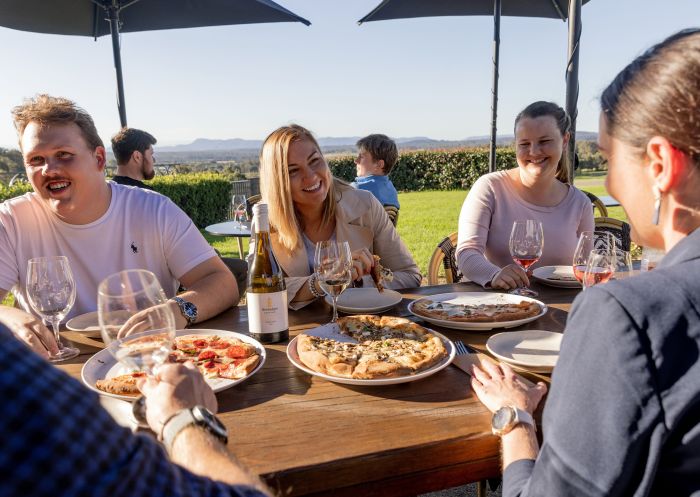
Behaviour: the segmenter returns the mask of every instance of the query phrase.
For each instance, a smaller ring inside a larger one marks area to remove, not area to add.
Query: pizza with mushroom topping
[[[367,315],[347,316],[338,320],[340,333],[352,339],[352,341],[302,334],[297,337],[297,351],[300,361],[312,370],[337,377],[359,379],[375,379],[408,376],[432,367],[447,356],[447,351],[441,339],[430,331],[415,323],[403,318]]]

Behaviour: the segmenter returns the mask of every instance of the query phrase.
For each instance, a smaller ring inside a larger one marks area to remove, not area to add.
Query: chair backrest
[[[586,191],[582,191],[591,201],[594,212],[597,207],[600,217],[608,217],[608,212],[607,208],[603,202],[595,195]]]
[[[428,284],[431,285],[439,284],[439,272],[441,265],[444,269],[446,283],[452,283],[460,281],[462,277],[457,267],[455,252],[456,252],[457,237],[458,233],[453,232],[438,243],[436,248],[431,257],[428,267]]]
[[[256,194],[251,196],[246,199],[246,210],[248,217],[249,220],[252,220],[253,214],[252,209],[254,204],[258,203],[261,199],[261,195],[260,194]]]
[[[611,233],[616,237],[618,244],[618,248],[629,252],[631,248],[631,228],[629,224],[621,220],[609,217],[597,217],[594,221],[596,231],[603,231]]]
[[[384,208],[388,215],[393,225],[396,227],[398,223],[399,211],[400,210],[396,207],[391,205],[384,205]]]

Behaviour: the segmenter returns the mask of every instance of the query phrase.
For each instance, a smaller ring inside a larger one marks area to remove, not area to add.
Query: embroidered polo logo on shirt
[[[130,247],[133,253],[136,254],[138,253],[138,248],[135,243],[135,242],[132,241]]]

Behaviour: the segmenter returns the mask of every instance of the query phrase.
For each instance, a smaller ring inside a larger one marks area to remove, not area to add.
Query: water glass
[[[67,316],[74,304],[76,297],[76,287],[68,259],[64,256],[32,258],[28,261],[26,291],[29,302],[34,311],[46,322],[51,324],[58,348],[58,354],[48,356],[50,361],[57,362],[70,359],[79,355],[79,349],[63,345],[60,338],[59,329],[60,322]]]

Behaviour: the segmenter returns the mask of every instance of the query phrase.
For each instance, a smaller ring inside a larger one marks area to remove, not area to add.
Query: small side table
[[[218,236],[227,236],[236,237],[238,246],[239,258],[244,259],[242,238],[247,238],[251,236],[250,223],[245,223],[241,224],[234,221],[228,221],[207,226],[205,229],[208,233]]]

